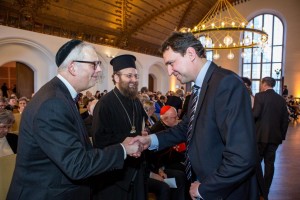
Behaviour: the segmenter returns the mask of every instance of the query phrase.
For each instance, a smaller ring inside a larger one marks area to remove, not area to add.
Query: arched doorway
[[[6,83],[6,84],[9,89],[9,95],[12,93],[16,93],[17,97],[22,97],[24,96],[28,98],[31,98],[32,94],[34,91],[34,73],[32,69],[26,65],[20,62],[9,62],[4,64],[0,67],[0,75],[1,73],[0,80],[0,85],[4,84],[2,83]],[[16,91],[13,91],[13,89],[16,85]]]
[[[148,77],[148,90],[154,92],[155,92],[154,89],[154,78],[152,74],[149,74]]]

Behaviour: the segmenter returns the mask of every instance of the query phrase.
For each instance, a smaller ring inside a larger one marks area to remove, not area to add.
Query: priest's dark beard
[[[137,98],[138,90],[138,82],[133,83],[134,85],[134,87],[133,88],[129,87],[129,84],[131,84],[131,82],[127,82],[123,81],[120,77],[119,87],[120,91],[124,96],[128,98],[133,99]]]

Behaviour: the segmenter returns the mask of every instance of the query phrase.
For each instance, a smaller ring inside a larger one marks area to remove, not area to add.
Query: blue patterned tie
[[[74,101],[76,104],[79,100],[80,96],[78,93],[74,99]]]
[[[200,88],[199,86],[195,85],[194,85],[192,93],[192,100],[190,118],[188,126],[187,138],[186,145],[185,162],[185,170],[187,177],[188,180],[190,180],[192,175],[191,165],[188,153],[190,141],[192,137],[192,125],[196,109],[197,105],[198,97],[198,92]]]

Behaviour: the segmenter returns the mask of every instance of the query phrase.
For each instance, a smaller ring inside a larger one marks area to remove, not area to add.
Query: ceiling
[[[162,43],[172,31],[180,29],[182,27],[193,27],[200,21],[218,0],[84,0],[0,0],[0,24],[61,37],[82,39],[93,43],[100,44],[156,56],[160,56],[158,49]],[[229,0],[234,5],[248,0]]]

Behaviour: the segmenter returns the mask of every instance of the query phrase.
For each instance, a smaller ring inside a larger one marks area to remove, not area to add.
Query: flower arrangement
[[[278,77],[279,73],[280,75],[281,69],[278,68],[274,70]]]

